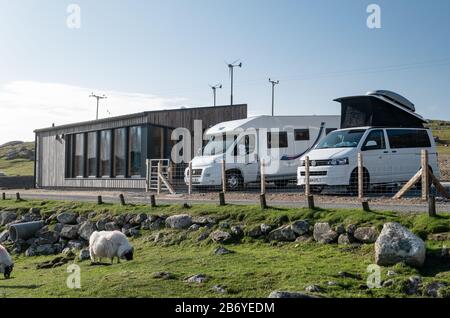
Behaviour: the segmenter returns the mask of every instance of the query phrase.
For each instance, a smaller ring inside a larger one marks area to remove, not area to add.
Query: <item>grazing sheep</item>
[[[1,244],[0,247],[0,273],[3,273],[5,279],[9,279],[12,271],[13,271],[14,264],[11,257],[6,249]]]
[[[99,258],[100,262],[102,258],[111,258],[111,265],[113,262],[116,256],[119,264],[120,262],[120,257],[129,261],[133,259],[133,248],[130,244],[127,237],[123,233],[119,231],[96,231],[90,236],[89,245],[89,250],[91,260],[94,264],[97,258]]]

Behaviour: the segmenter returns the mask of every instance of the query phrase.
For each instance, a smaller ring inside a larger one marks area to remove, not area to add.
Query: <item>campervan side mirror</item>
[[[362,150],[368,150],[377,149],[378,147],[378,143],[374,140],[370,140],[370,142],[369,140],[365,146],[364,146]]]

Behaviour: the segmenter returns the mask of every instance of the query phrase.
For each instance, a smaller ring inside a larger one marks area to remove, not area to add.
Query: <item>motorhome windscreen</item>
[[[211,136],[208,142],[203,149],[203,155],[206,156],[211,156],[221,154],[225,152],[229,147],[233,145],[235,141],[237,136],[233,135],[219,135],[215,136]]]
[[[353,148],[357,147],[360,141],[366,130],[342,130],[340,131],[335,131],[331,133],[326,137],[317,145],[316,149],[342,148]]]

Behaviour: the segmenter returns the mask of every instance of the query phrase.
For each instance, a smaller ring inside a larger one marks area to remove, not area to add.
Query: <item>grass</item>
[[[437,143],[438,153],[441,154],[449,154],[450,156],[450,147],[446,147],[443,145],[450,145],[450,122],[443,121],[431,120],[428,126],[432,129],[434,137],[438,137],[439,138],[439,142]]]
[[[6,157],[9,151],[14,150],[19,151],[22,149],[30,150],[34,150],[34,142],[26,142],[17,145],[1,146],[0,149],[0,172],[8,176],[32,176],[34,172],[34,161],[26,159],[20,159],[6,160]]]
[[[135,248],[135,260],[111,266],[90,266],[90,261],[78,262],[81,269],[81,289],[75,290],[66,288],[67,266],[37,271],[35,264],[53,259],[54,257],[33,257],[15,256],[15,268],[11,280],[5,281],[0,279],[0,297],[267,297],[272,290],[303,291],[307,285],[318,284],[324,289],[323,294],[328,297],[405,297],[400,287],[365,290],[360,289],[360,285],[366,284],[367,266],[373,263],[374,245],[366,245],[356,248],[310,243],[298,243],[272,244],[246,237],[241,242],[227,245],[235,253],[221,256],[213,255],[213,251],[218,245],[208,240],[197,243],[197,238],[203,230],[192,232],[164,229],[164,243],[154,243],[152,239],[156,232],[142,231],[141,237],[131,240]],[[188,210],[180,205],[162,206],[152,209],[144,205],[131,205],[125,206],[106,204],[101,206],[91,203],[43,201],[0,201],[0,210],[13,207],[23,213],[32,207],[40,207],[43,214],[65,211],[75,211],[81,214],[92,212],[116,214],[145,212],[149,214],[168,215],[183,213],[194,215],[207,215],[230,224],[242,224],[247,229],[262,223],[277,225],[286,220],[308,219],[312,222],[327,221],[333,224],[339,223],[381,226],[385,222],[396,221],[404,224],[423,236],[432,233],[450,230],[450,213],[432,219],[422,214],[398,214],[391,212],[376,212],[368,213],[356,210],[316,210],[285,208],[275,208],[264,211],[255,206],[234,206],[220,207],[213,205],[195,205]],[[419,270],[401,264],[381,270],[383,281],[389,269],[398,273],[395,279],[401,281],[412,275],[422,275],[426,283],[437,279],[450,283],[450,264],[437,263],[433,258],[429,258],[424,268]],[[183,282],[186,277],[201,273],[208,275],[211,279],[204,284],[194,285]],[[164,280],[152,278],[152,272],[167,271],[176,275],[173,279]],[[430,252],[438,252],[442,245],[450,242],[427,242]],[[336,275],[341,271],[360,275],[360,279],[341,278]],[[228,294],[218,294],[211,289],[215,285],[223,285],[228,290]],[[338,282],[337,286],[327,286],[328,281]]]

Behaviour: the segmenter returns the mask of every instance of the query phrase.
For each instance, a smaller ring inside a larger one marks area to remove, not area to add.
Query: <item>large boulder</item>
[[[375,227],[358,227],[353,234],[354,238],[363,243],[369,244],[374,243],[375,243],[379,235],[379,234]]]
[[[66,224],[76,224],[77,222],[78,214],[73,212],[64,212],[57,215],[57,219],[59,223]]]
[[[75,225],[65,225],[61,230],[60,235],[62,238],[69,239],[69,240],[74,239],[78,237],[78,231],[79,227]]]
[[[425,244],[422,240],[400,224],[396,223],[385,223],[383,228],[375,244],[375,260],[378,265],[385,266],[393,265],[397,263],[404,262],[409,265],[417,267],[421,267],[424,263],[426,254],[426,249]]]
[[[82,224],[81,225],[78,230],[78,235],[83,239],[87,241],[89,241],[90,237],[95,230],[96,232],[96,227],[95,223],[90,221],[87,221]]]
[[[290,225],[286,225],[278,228],[269,233],[268,238],[269,241],[295,241],[296,237],[295,233],[291,226]]]
[[[313,296],[303,293],[298,292],[280,291],[272,291],[268,297],[269,298],[312,298],[318,298],[314,296]]]
[[[300,220],[293,222],[291,226],[294,233],[298,235],[298,236],[302,236],[309,233],[309,231],[310,225],[308,221],[303,220]]]
[[[180,229],[185,229],[189,228],[192,224],[192,217],[186,214],[181,214],[183,215],[175,215],[168,217],[165,221],[166,226],[171,228]]]
[[[140,213],[132,218],[129,223],[134,226],[140,226],[143,222],[147,220],[148,216],[144,213]]]
[[[219,230],[213,232],[209,235],[211,239],[215,242],[220,243],[224,243],[229,242],[232,238],[231,234],[227,232]]]
[[[8,224],[16,220],[17,216],[18,215],[14,212],[10,211],[3,211],[5,212],[1,212],[0,217],[0,226],[3,226]]]
[[[314,226],[313,236],[316,241],[323,244],[328,244],[336,242],[338,238],[338,233],[332,230],[330,225],[328,224],[330,223],[316,223]]]

